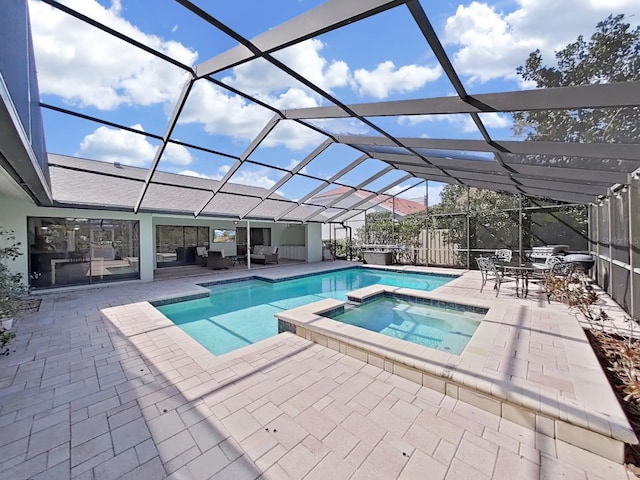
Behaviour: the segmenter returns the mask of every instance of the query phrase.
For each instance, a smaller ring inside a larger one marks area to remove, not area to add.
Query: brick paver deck
[[[160,314],[150,316],[146,300],[192,294],[202,290],[190,281],[168,280],[46,295],[39,313],[26,316],[19,323],[11,354],[0,358],[0,479],[37,479],[244,479],[371,479],[414,478],[479,479],[629,479],[624,467],[345,355],[287,333],[220,357],[214,357]],[[302,270],[327,268],[324,264],[270,269],[272,275],[296,274]],[[485,368],[500,367],[499,357]]]

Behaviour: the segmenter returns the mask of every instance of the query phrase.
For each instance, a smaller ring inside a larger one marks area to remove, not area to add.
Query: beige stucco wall
[[[142,281],[152,281],[156,264],[155,245],[156,225],[208,226],[212,235],[212,229],[233,229],[247,226],[247,221],[239,221],[237,225],[231,220],[204,218],[195,219],[183,216],[172,216],[144,213],[135,214],[128,212],[101,210],[38,207],[29,201],[6,195],[0,192],[0,227],[13,230],[24,254],[19,257],[10,268],[14,271],[22,274],[26,284],[29,274],[29,266],[27,224],[27,217],[67,217],[90,218],[109,218],[125,220],[136,220],[140,222],[140,276]],[[317,224],[290,226],[284,223],[250,221],[250,227],[271,228],[271,244],[277,246],[303,241],[307,246],[306,261],[311,262],[321,261],[321,226]],[[210,244],[213,249],[224,249],[226,255],[235,255],[235,245],[221,244],[213,244],[210,237]]]

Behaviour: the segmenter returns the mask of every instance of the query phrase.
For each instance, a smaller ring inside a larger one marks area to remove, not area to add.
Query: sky
[[[37,0],[29,3],[41,101],[153,134],[163,135],[186,77],[184,71]],[[611,14],[624,13],[635,26],[640,20],[639,0],[524,0],[456,3],[421,0],[422,5],[468,93],[474,94],[535,88],[515,75],[532,50],[539,49],[546,64],[553,63],[554,53],[583,34],[588,39],[597,23]],[[276,52],[276,58],[345,104],[449,96],[456,93],[405,6],[399,7]],[[64,4],[192,67],[232,48],[238,43],[172,0],[62,0]],[[208,81],[198,80],[192,90],[171,138],[239,158],[274,113]],[[43,109],[43,117],[48,152],[148,168],[160,142],[150,137]],[[327,138],[323,134],[287,120],[281,121],[249,158],[265,165],[243,164],[231,179],[235,183],[271,188],[285,173],[270,167],[293,168]],[[264,60],[254,60],[214,75],[216,79],[279,109],[330,105],[328,101]],[[193,2],[249,40],[324,2],[317,0],[248,0],[240,2],[198,0]],[[371,118],[372,123],[399,137],[482,139],[470,116],[465,115]],[[157,167],[162,171],[219,179],[235,164],[233,158],[170,144]],[[362,154],[348,147],[334,144],[300,171],[326,180]],[[317,120],[310,122],[331,134],[375,135],[368,125],[352,120]],[[480,114],[491,136],[496,140],[514,139],[511,117],[506,114]],[[277,189],[277,193],[295,201],[322,183],[318,180],[297,176]],[[354,187],[386,166],[380,160],[369,159],[337,181]],[[416,198],[425,196],[425,184],[415,179],[393,186],[387,193]],[[402,172],[392,171],[365,188],[378,190],[401,178]],[[437,204],[443,185],[429,181],[429,204]]]

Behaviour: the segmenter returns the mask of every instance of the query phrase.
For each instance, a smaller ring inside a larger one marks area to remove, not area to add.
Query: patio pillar
[[[638,206],[638,188],[637,183],[632,176],[629,182],[627,194],[628,196],[628,209],[627,213],[629,224],[629,240],[628,244],[629,252],[629,268],[630,270],[629,283],[631,295],[629,314],[634,318],[640,317],[640,306],[637,301],[640,296],[636,294],[636,290],[640,287],[638,280],[640,277],[640,271],[636,262],[636,255],[634,252],[634,246],[640,239],[638,234],[639,228],[638,219],[638,215],[634,210],[634,205]]]
[[[247,269],[250,270],[251,266],[251,261],[250,257],[251,251],[250,228],[250,222],[248,219],[246,223],[247,241]]]
[[[518,194],[518,220],[519,218],[518,227],[518,242],[519,258],[521,263],[523,260],[523,241],[522,237],[523,233],[523,227],[522,222],[523,218],[522,199],[522,194]]]
[[[153,281],[154,277],[155,257],[155,245],[156,241],[155,234],[155,229],[153,225],[153,218],[151,214],[138,214],[139,228],[139,248],[140,262],[139,260],[140,278],[143,281]]]
[[[613,269],[613,258],[612,243],[613,231],[612,227],[613,223],[612,206],[612,201],[611,190],[609,194],[605,200],[605,204],[607,209],[608,225],[608,250],[606,254],[608,258],[609,268],[609,276],[608,283],[606,287],[607,292],[615,301],[619,300],[615,297],[613,286],[615,285],[615,277]]]
[[[429,206],[428,202],[429,198],[429,193],[428,186],[429,182],[427,178],[425,181],[425,212],[424,235],[422,245],[422,249],[424,253],[425,264],[428,268],[429,260],[429,231],[428,226],[429,210]]]

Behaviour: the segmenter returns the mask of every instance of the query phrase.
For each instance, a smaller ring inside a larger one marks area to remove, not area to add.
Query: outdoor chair
[[[519,279],[514,275],[505,273],[504,271],[500,271],[493,258],[479,257],[476,260],[482,276],[482,283],[480,291],[481,293],[488,280],[492,279],[495,281],[494,288],[496,291],[496,297],[499,295],[502,283],[513,282],[517,282]]]
[[[540,285],[546,293],[548,289],[548,285],[550,280],[553,268],[556,264],[564,263],[563,257],[557,256],[548,256],[544,263],[532,263],[533,270],[529,275],[529,283]],[[549,301],[549,297],[547,294],[547,298]]]
[[[567,262],[560,258],[560,261],[556,261],[549,270],[545,272],[545,276],[543,284],[548,303],[550,303],[551,297],[555,295],[555,299],[562,302],[565,300],[563,293],[567,291],[568,288],[571,288],[569,284],[575,279],[575,264],[571,262]],[[562,288],[557,289],[554,293],[554,286],[557,286],[555,282],[563,282]]]
[[[497,277],[499,274],[495,263],[493,259],[485,257],[477,257],[476,261],[482,277],[482,282],[480,292],[482,292],[485,285],[486,285],[487,281],[492,279],[497,283]],[[496,286],[494,283],[494,289]]]
[[[253,253],[250,254],[250,259],[252,263],[261,263],[266,265],[268,263],[278,263],[278,247],[272,246],[259,245],[255,245],[254,248]]]
[[[210,269],[220,269],[229,268],[233,267],[233,259],[230,257],[225,257],[222,251],[209,251],[207,259],[207,267]]]
[[[208,253],[207,247],[203,246],[200,246],[196,247],[196,262],[194,262],[198,265],[205,266],[207,265]]]
[[[512,251],[509,249],[496,249],[494,255],[497,260],[507,263],[511,261],[512,257]]]

